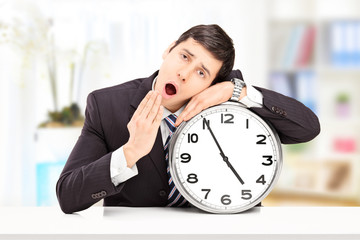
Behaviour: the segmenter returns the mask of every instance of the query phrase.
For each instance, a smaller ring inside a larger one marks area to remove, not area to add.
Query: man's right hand
[[[129,140],[123,147],[124,154],[127,162],[127,166],[131,168],[139,159],[148,154],[151,150],[154,144],[163,114],[163,106],[161,106],[161,102],[162,98],[158,91],[150,91],[141,102],[138,107],[127,126],[130,134]]]

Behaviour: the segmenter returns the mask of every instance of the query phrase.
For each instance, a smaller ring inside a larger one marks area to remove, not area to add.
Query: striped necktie
[[[188,204],[187,202],[177,189],[173,181],[170,173],[169,162],[169,148],[168,150],[170,140],[172,136],[176,129],[175,124],[177,116],[174,114],[170,114],[169,116],[165,118],[165,121],[168,127],[169,127],[170,133],[166,141],[164,146],[165,158],[167,165],[167,171],[169,179],[168,180],[169,185],[170,189],[170,193],[168,197],[168,206],[174,207],[187,206]]]

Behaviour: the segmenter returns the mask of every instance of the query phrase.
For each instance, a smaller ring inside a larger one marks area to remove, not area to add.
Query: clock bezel
[[[174,134],[170,142],[169,151],[169,161],[170,173],[176,187],[186,200],[196,207],[204,211],[212,213],[239,213],[247,210],[255,206],[263,200],[271,192],[279,178],[281,171],[283,163],[283,157],[282,148],[279,136],[273,126],[265,121],[261,117],[247,109],[247,108],[240,103],[228,101],[224,103],[205,109],[187,122],[182,122]],[[212,111],[217,108],[225,108],[231,108],[242,111],[259,121],[266,129],[270,133],[274,140],[274,144],[278,154],[277,164],[274,172],[274,176],[271,181],[268,187],[257,199],[253,201],[249,204],[238,208],[226,209],[216,209],[202,204],[194,199],[188,192],[184,186],[180,182],[176,170],[175,152],[173,151],[176,147],[178,143],[177,142],[178,137],[182,134],[183,130],[196,119],[196,116]]]

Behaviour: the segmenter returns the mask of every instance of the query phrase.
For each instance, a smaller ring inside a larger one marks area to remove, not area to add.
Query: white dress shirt
[[[116,186],[121,183],[137,175],[138,171],[136,164],[131,168],[127,167],[127,162],[123,151],[123,147],[120,147],[112,153],[111,157],[110,168],[110,174],[112,183]],[[249,108],[252,107],[262,107],[263,99],[263,95],[257,90],[253,87],[247,84],[247,95],[239,101]],[[160,126],[163,144],[165,144],[167,138],[170,132],[170,131],[166,123],[165,119],[168,115],[173,114],[168,109],[164,108],[162,119]],[[186,105],[183,105],[179,110],[174,113],[175,115],[179,116],[184,109]],[[154,90],[155,83],[157,78],[155,78],[152,85],[152,90]]]

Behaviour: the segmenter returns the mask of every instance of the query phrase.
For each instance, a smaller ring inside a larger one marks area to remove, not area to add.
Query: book
[[[331,42],[329,51],[330,53],[330,64],[335,67],[360,67],[360,21],[353,21],[347,20],[349,21],[340,21],[334,22],[330,24],[329,37]]]
[[[316,98],[315,100],[316,92],[315,79],[315,75],[313,71],[302,71],[297,73],[296,73],[295,77],[296,99],[303,103],[306,106],[316,113]]]
[[[298,50],[296,62],[295,63],[296,67],[304,67],[309,65],[310,64],[314,47],[315,40],[316,30],[314,26],[308,26],[305,31],[302,37],[300,45]]]
[[[283,67],[287,68],[291,68],[295,66],[295,60],[296,60],[300,43],[301,40],[305,30],[305,28],[304,24],[298,24],[292,29],[289,41],[287,43],[285,54],[283,57]]]

